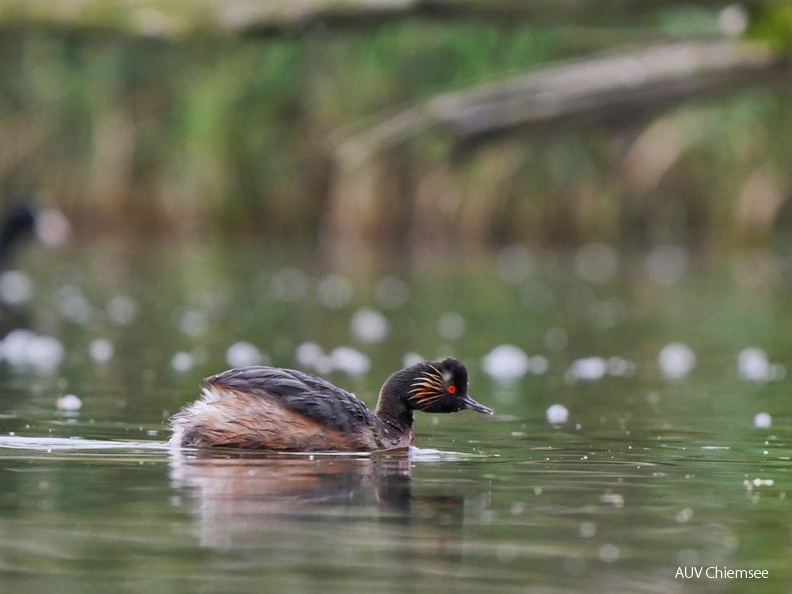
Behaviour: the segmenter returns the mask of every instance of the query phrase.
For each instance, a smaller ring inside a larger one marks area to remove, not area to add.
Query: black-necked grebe
[[[376,409],[373,413],[355,396],[320,378],[295,370],[258,366],[234,369],[206,378],[201,399],[185,407],[170,419],[173,445],[293,451],[371,451],[408,448],[413,442],[413,410],[435,413],[454,413],[465,409],[492,415],[492,410],[476,402],[467,394],[468,374],[464,365],[452,357],[441,361],[416,363],[391,375],[380,390]]]
[[[0,267],[4,267],[7,263],[10,253],[16,245],[20,243],[24,238],[34,235],[36,224],[36,216],[33,210],[28,206],[23,204],[6,208],[3,214],[0,223]]]

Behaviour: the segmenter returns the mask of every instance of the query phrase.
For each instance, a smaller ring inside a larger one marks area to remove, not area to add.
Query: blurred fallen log
[[[337,142],[335,153],[335,174],[326,216],[325,236],[338,252],[359,253],[367,245],[386,238],[393,180],[411,176],[394,170],[409,166],[408,142],[424,132],[440,132],[450,139],[452,151],[459,154],[496,139],[597,125],[634,125],[639,119],[649,117],[680,103],[746,89],[749,85],[789,83],[792,71],[786,59],[761,46],[738,42],[690,42],[627,50],[617,54],[589,58],[554,66],[471,89],[439,95],[422,104],[384,118],[361,132],[349,135]],[[447,180],[443,192],[453,192],[452,183]]]
[[[385,118],[362,133],[350,136],[339,143],[337,153],[339,163],[353,165],[391,148],[427,129],[434,128],[447,132],[459,144],[476,144],[495,138],[548,128],[575,127],[632,121],[663,110],[677,103],[743,89],[752,84],[789,82],[792,71],[788,60],[759,45],[737,42],[690,42],[628,50],[618,54],[594,57],[554,66],[482,86],[437,96],[423,104]]]

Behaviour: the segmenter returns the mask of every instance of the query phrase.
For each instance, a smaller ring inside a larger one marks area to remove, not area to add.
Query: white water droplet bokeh
[[[180,373],[185,373],[191,370],[195,363],[195,359],[193,355],[186,351],[178,351],[171,357],[171,367],[176,371]]]
[[[772,419],[771,415],[765,412],[760,412],[755,415],[753,421],[754,427],[764,429],[771,427],[772,423]]]
[[[131,297],[126,295],[117,295],[110,299],[106,306],[106,314],[110,322],[116,326],[129,326],[136,320],[139,314],[140,307],[138,301]]]
[[[509,344],[502,344],[492,349],[482,360],[482,366],[485,373],[496,381],[509,383],[520,379],[528,373],[530,364],[529,358],[525,352],[517,346]]]
[[[378,343],[384,340],[387,336],[389,332],[389,325],[385,316],[378,311],[371,308],[361,308],[354,313],[350,321],[350,329],[353,336],[365,343]]]
[[[345,346],[340,346],[333,349],[329,355],[334,369],[345,373],[351,376],[361,376],[367,374],[372,366],[369,357],[360,351],[351,347]]]
[[[233,368],[264,364],[266,361],[265,357],[256,345],[246,341],[239,341],[229,346],[226,351],[226,361],[229,366]]]
[[[549,423],[554,424],[563,424],[567,422],[569,414],[568,410],[563,404],[553,404],[546,410],[546,417]]]
[[[10,270],[0,273],[0,302],[10,306],[20,306],[30,301],[33,296],[33,283],[29,276],[21,272],[13,270]]]
[[[578,359],[573,362],[568,371],[568,376],[570,380],[595,381],[601,379],[608,373],[608,362],[604,357],[596,356],[591,356]]]
[[[65,395],[57,399],[56,403],[57,409],[68,412],[75,412],[80,410],[82,406],[82,402],[80,398],[73,394],[65,394]]]
[[[676,380],[680,380],[685,378],[691,373],[695,366],[696,362],[696,356],[692,349],[683,343],[670,343],[661,349],[658,355],[658,364],[662,373],[667,379]]]
[[[89,345],[89,353],[92,360],[97,363],[103,364],[108,362],[113,358],[115,350],[112,342],[106,338],[95,338]]]
[[[756,382],[763,382],[771,380],[771,366],[765,351],[756,347],[747,347],[738,353],[737,364],[738,375],[744,380]]]

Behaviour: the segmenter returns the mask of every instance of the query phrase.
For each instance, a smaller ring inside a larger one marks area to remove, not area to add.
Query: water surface
[[[537,254],[516,247],[488,256],[415,265],[389,264],[352,272],[319,261],[236,246],[226,249],[130,249],[104,245],[51,254],[35,252],[19,263],[36,290],[21,307],[33,336],[55,338],[61,347],[4,342],[0,376],[0,590],[12,592],[167,591],[380,592],[785,591],[792,582],[790,492],[789,331],[789,281],[784,260],[763,253],[704,259],[687,255],[666,270],[648,255],[626,257],[597,245],[573,254]],[[457,355],[471,370],[471,395],[497,412],[493,417],[469,414],[417,417],[417,448],[406,454],[320,455],[172,452],[166,445],[166,417],[197,395],[200,378],[240,362],[263,362],[320,372],[373,405],[382,379],[412,358]],[[678,570],[697,568],[768,570],[768,579],[682,579]]]

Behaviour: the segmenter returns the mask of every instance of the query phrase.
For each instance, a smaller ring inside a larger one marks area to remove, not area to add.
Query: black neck
[[[412,429],[413,425],[413,414],[411,409],[403,402],[399,399],[387,393],[383,390],[380,394],[375,412],[376,415],[383,424],[387,432],[396,435],[401,434]]]

